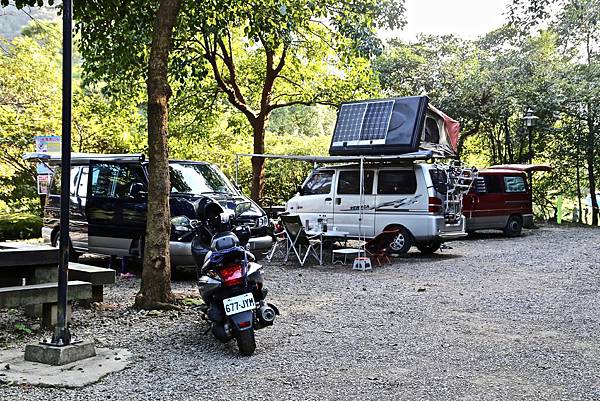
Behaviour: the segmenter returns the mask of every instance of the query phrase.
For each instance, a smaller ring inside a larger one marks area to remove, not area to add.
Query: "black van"
[[[84,252],[121,256],[139,256],[146,224],[148,171],[148,164],[143,155],[136,154],[120,155],[81,154],[73,153],[71,162],[70,205],[70,238],[74,256]],[[248,245],[258,258],[272,246],[272,238],[269,234],[268,219],[264,211],[240,192],[216,166],[205,162],[178,160],[171,160],[170,165],[171,187],[170,197],[172,224],[170,248],[172,266],[195,266],[191,251],[191,237],[183,235],[177,222],[188,211],[181,207],[190,204],[181,200],[194,201],[202,197],[209,197],[220,204],[226,212],[234,213],[236,205],[242,202],[251,202],[251,208],[236,219],[251,228],[252,237]],[[60,192],[60,156],[30,154],[25,157],[31,160],[45,160],[56,171],[51,181],[44,211],[44,225],[41,233],[44,241],[56,246],[59,238]]]

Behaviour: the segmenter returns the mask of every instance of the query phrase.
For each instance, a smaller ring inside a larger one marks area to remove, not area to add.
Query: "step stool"
[[[353,270],[359,270],[361,271],[372,270],[372,265],[371,261],[369,257],[356,257],[354,260],[353,266]]]

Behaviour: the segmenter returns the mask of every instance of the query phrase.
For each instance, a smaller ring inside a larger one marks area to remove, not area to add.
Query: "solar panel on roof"
[[[393,99],[388,101],[384,101],[357,103],[343,104],[340,109],[338,120],[334,134],[333,142],[334,146],[363,145],[384,144],[386,138],[394,103]]]
[[[380,99],[368,101],[347,103],[342,104],[339,111],[330,149],[330,155],[385,154],[398,154],[417,151],[419,144],[428,102],[428,98],[424,96],[389,99]]]

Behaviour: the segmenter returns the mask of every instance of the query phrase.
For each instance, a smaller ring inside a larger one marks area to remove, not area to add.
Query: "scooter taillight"
[[[233,286],[241,284],[243,279],[242,268],[242,264],[233,264],[231,265],[225,266],[217,270],[222,279],[225,286]]]

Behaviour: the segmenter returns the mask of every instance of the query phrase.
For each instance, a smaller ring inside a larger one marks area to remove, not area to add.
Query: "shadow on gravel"
[[[400,257],[392,258],[392,262],[396,263],[400,262],[404,260],[411,260],[409,261],[418,260],[426,260],[433,261],[440,260],[438,261],[457,259],[463,258],[463,255],[452,253],[456,250],[452,249],[441,252],[439,251],[432,254],[425,254],[418,252],[414,252],[408,253]]]

